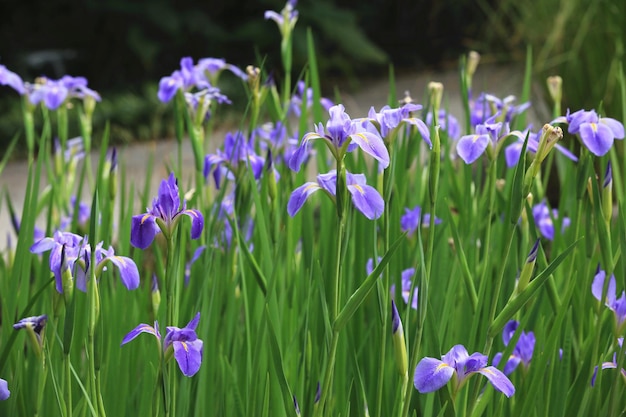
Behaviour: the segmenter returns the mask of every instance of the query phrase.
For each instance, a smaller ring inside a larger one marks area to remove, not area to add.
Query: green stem
[[[64,389],[65,411],[65,417],[72,417],[72,396],[71,371],[70,354],[66,354],[64,357],[64,362],[65,380]]]

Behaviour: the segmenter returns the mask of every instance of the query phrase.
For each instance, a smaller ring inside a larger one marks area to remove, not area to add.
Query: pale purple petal
[[[375,134],[363,130],[361,131],[350,136],[350,137],[363,151],[372,156],[381,163],[382,167],[385,168],[389,165],[389,153],[381,137]]]
[[[178,213],[188,216],[191,220],[192,224],[191,225],[191,239],[198,239],[201,235],[203,229],[204,223],[203,215],[198,210],[194,209],[187,209]]]
[[[590,123],[584,123],[580,125],[580,132],[579,130],[580,137],[585,146],[596,156],[602,156],[608,152],[612,146],[614,141],[614,135],[611,129],[606,124]]]
[[[603,124],[608,126],[611,131],[616,139],[623,139],[625,135],[624,125],[620,122],[614,119],[610,118],[600,118],[599,123]]]
[[[287,210],[289,215],[293,217],[302,207],[311,194],[321,189],[321,187],[317,183],[309,182],[295,189],[292,193],[289,200]]]
[[[434,358],[426,357],[420,361],[416,367],[414,375],[414,387],[421,393],[427,393],[435,391],[447,384],[454,374],[455,370],[452,366],[440,360]]]
[[[367,185],[351,184],[353,185],[348,184],[348,189],[352,196],[352,200],[356,208],[366,217],[371,220],[376,219],[382,215],[384,210],[384,201],[376,189]]]
[[[508,397],[511,397],[515,393],[515,389],[513,385],[506,375],[496,368],[492,366],[488,366],[477,371],[479,373],[487,377],[496,390],[500,391]]]
[[[601,301],[603,292],[606,273],[604,270],[599,270],[594,277],[591,290],[593,295],[597,300]],[[616,281],[614,275],[611,275],[608,285],[605,299],[604,300],[605,303],[610,306],[614,303],[616,295]]]
[[[158,339],[160,339],[160,335],[158,331],[158,327],[156,327],[156,321],[155,323],[155,327],[142,323],[128,333],[123,339],[121,345],[123,345],[131,341],[136,338],[139,334],[144,333],[148,333],[154,335]]]
[[[490,140],[489,135],[485,134],[480,135],[476,134],[474,135],[467,135],[460,138],[457,144],[457,154],[463,159],[466,164],[470,164],[477,160],[482,155],[489,145]]]
[[[181,371],[185,376],[190,377],[196,374],[199,370],[202,362],[203,346],[203,341],[199,339],[192,341],[173,341],[174,356],[178,364]]]
[[[7,400],[10,396],[10,390],[8,389],[8,385],[7,381],[1,378],[0,379],[0,401],[2,401]]]
[[[140,280],[138,269],[134,261],[130,258],[122,256],[112,256],[108,258],[118,269],[120,274],[120,278],[125,287],[129,290],[134,290],[139,286]]]

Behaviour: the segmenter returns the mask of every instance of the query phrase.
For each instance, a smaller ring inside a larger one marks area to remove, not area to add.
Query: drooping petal
[[[7,381],[1,378],[0,379],[0,401],[2,401],[7,400],[10,396],[10,390],[8,389],[8,385]]]
[[[323,139],[323,136],[315,132],[309,132],[303,136],[302,140],[299,146],[293,153],[288,163],[289,167],[292,171],[299,172],[301,166],[307,158],[309,154],[309,141],[316,139]]]
[[[420,118],[411,117],[403,120],[408,123],[416,126],[422,138],[427,144],[432,149],[432,143],[430,137],[430,132],[428,127]],[[445,126],[441,127],[445,130]]]
[[[316,183],[312,182],[308,182],[303,185],[295,189],[292,193],[289,200],[287,210],[289,215],[293,217],[302,207],[311,194],[321,189],[321,187]]]
[[[351,184],[353,185],[348,184],[348,190],[352,196],[352,200],[356,208],[366,217],[371,220],[376,219],[381,216],[384,210],[384,201],[376,189],[367,185]]]
[[[123,345],[131,341],[136,338],[139,334],[144,333],[148,333],[154,335],[158,339],[160,339],[160,336],[156,322],[155,323],[155,327],[142,323],[128,333],[123,339],[121,345]]]
[[[185,376],[190,377],[194,375],[199,371],[202,361],[203,345],[203,341],[199,339],[192,341],[173,341],[174,356],[178,364],[181,371]]]
[[[614,135],[611,129],[606,124],[592,123],[584,123],[580,125],[580,132],[579,130],[580,137],[585,146],[596,156],[603,156],[609,151],[613,144],[614,140]]]
[[[505,374],[493,366],[489,366],[476,371],[485,376],[489,380],[496,390],[501,392],[508,397],[511,397],[515,393],[515,389],[511,381],[507,378]]]
[[[135,263],[131,258],[120,256],[115,255],[107,258],[106,259],[110,260],[118,269],[120,274],[120,278],[125,287],[130,290],[134,290],[139,286],[140,280],[138,269]]]
[[[380,162],[383,169],[389,166],[389,153],[381,137],[376,134],[363,130],[361,131],[350,136],[351,139],[365,152],[373,157]]]
[[[191,228],[191,239],[195,239],[199,238],[203,230],[204,222],[203,216],[201,212],[195,209],[187,209],[179,213],[187,216],[190,218],[192,223]]]
[[[148,213],[133,216],[131,222],[131,234],[130,241],[133,246],[141,249],[145,249],[150,246],[155,237],[160,231],[160,229],[156,223],[155,218],[152,214]]]
[[[435,391],[447,384],[454,374],[455,370],[453,367],[442,361],[434,358],[426,357],[420,361],[416,367],[414,375],[414,387],[421,393],[427,393]]]
[[[330,172],[323,174],[319,174],[317,177],[317,182],[321,188],[333,195],[336,195],[336,189],[337,177],[336,170],[331,170]]]
[[[49,237],[45,237],[32,245],[30,248],[30,252],[35,254],[39,254],[52,249],[57,245],[57,243],[54,239]]]
[[[510,320],[505,326],[502,332],[502,337],[504,345],[507,346],[514,334],[520,323],[515,320]]]
[[[485,134],[478,135],[477,133],[473,135],[467,135],[460,138],[457,144],[457,152],[466,164],[470,164],[477,160],[482,155],[489,145],[490,140],[489,135]]]

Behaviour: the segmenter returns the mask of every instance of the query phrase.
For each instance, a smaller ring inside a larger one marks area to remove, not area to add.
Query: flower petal
[[[10,396],[10,390],[8,389],[8,385],[7,381],[1,378],[0,379],[0,401],[2,401],[7,400]]]
[[[414,387],[421,393],[427,393],[435,391],[447,384],[454,374],[455,371],[453,367],[442,361],[434,358],[424,357],[418,364],[415,370],[414,377]]]
[[[173,341],[174,355],[181,371],[185,376],[190,377],[196,374],[200,368],[202,360],[203,348],[203,342],[199,339],[192,341]]]
[[[506,375],[496,368],[492,366],[488,366],[477,371],[479,373],[485,376],[489,380],[496,390],[500,391],[508,397],[511,397],[515,393],[515,389],[512,383],[506,376]]]
[[[482,155],[489,145],[490,139],[488,134],[482,134],[480,135],[476,134],[474,135],[467,135],[460,138],[457,144],[457,154],[463,159],[466,164],[470,164],[477,160]]]
[[[594,297],[599,301],[601,301],[604,287],[604,283],[606,278],[606,272],[603,270],[599,270],[595,276],[593,281],[591,290]],[[604,301],[609,306],[613,304],[615,300],[616,294],[616,281],[614,275],[611,275],[608,285],[606,295]]]
[[[155,327],[142,323],[128,333],[123,339],[121,345],[123,345],[131,341],[135,338],[142,333],[148,333],[154,335],[157,339],[161,339],[159,334],[158,329],[156,322],[155,323]]]
[[[187,209],[179,213],[188,216],[191,220],[192,223],[191,228],[191,239],[195,239],[199,238],[203,230],[204,222],[203,216],[199,210],[193,209]]]
[[[366,217],[371,220],[377,219],[383,214],[384,208],[384,201],[376,189],[368,185],[348,184],[348,190],[352,196],[352,200],[356,208]]]
[[[316,183],[312,182],[308,182],[303,185],[295,189],[291,194],[288,204],[287,210],[289,215],[293,217],[302,207],[311,194],[321,189],[321,187]]]
[[[108,258],[118,269],[120,274],[120,278],[125,287],[129,290],[134,290],[139,286],[140,280],[138,269],[135,263],[131,258],[120,256],[112,256]]]
[[[155,237],[160,231],[160,229],[156,223],[155,218],[152,214],[148,213],[133,216],[131,222],[131,235],[130,240],[132,245],[140,249],[145,249],[150,246]]]
[[[350,136],[351,139],[365,152],[373,157],[380,162],[383,168],[389,167],[389,153],[381,137],[368,131],[363,130]]]
[[[623,139],[625,135],[624,125],[620,122],[614,119],[610,118],[600,118],[599,122],[608,126],[616,139]]]
[[[614,135],[611,129],[606,124],[592,123],[581,123],[579,132],[580,137],[585,146],[596,156],[603,156],[609,151],[613,144],[614,140]]]

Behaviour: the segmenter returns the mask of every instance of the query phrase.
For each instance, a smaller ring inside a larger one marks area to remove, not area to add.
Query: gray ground
[[[133,181],[141,187],[145,180],[145,166],[150,156],[154,157],[155,167],[152,177],[152,190],[156,190],[160,181],[168,175],[165,168],[166,161],[176,157],[177,147],[174,140],[129,145],[118,149],[120,164],[125,164],[127,181]],[[443,106],[449,109],[451,113],[461,120],[463,114],[461,104],[458,70],[451,70],[442,72],[431,72],[401,75],[396,78],[397,97],[402,98],[404,91],[409,91],[416,102],[422,102],[429,81],[437,81],[444,84]],[[474,92],[485,91],[502,98],[510,94],[519,95],[522,88],[523,66],[490,66],[484,65],[479,67],[474,79]],[[388,81],[362,83],[363,87],[353,94],[342,93],[344,105],[348,114],[353,118],[364,117],[372,105],[378,110],[386,103],[389,89]],[[21,214],[28,171],[27,162],[17,161],[8,164],[0,176],[0,187],[8,192],[17,212]],[[11,234],[14,243],[15,240],[9,220],[8,210],[3,199],[0,203],[0,250],[6,249],[6,235]],[[545,122],[548,113],[544,104],[534,102],[528,119],[535,122],[535,130]],[[184,166],[193,166],[193,157],[190,145],[187,141],[184,147],[183,160]],[[215,132],[212,138],[220,138],[226,132]],[[92,155],[93,167],[97,165],[97,155]],[[538,90],[531,97],[539,97]],[[137,213],[141,212],[144,208],[137,207]],[[38,224],[43,224],[42,218]]]

